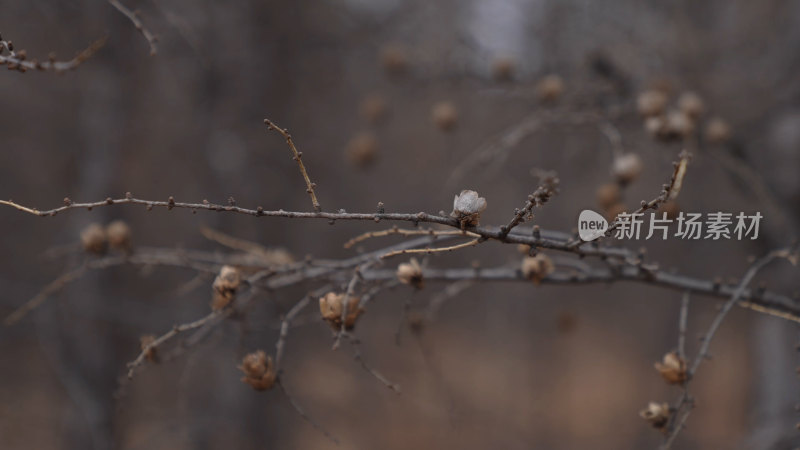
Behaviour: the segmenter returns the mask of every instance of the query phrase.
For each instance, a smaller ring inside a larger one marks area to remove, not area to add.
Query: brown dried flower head
[[[714,144],[724,143],[730,139],[731,133],[730,126],[721,118],[716,117],[711,119],[710,119],[705,128],[705,137],[708,142]]]
[[[409,262],[399,264],[397,271],[397,277],[400,282],[410,285],[418,289],[422,289],[424,286],[424,282],[422,268],[415,258],[411,258]]]
[[[157,338],[153,335],[145,335],[140,337],[140,346],[142,351],[146,351],[145,353],[145,357],[147,361],[155,363],[159,361],[159,358],[156,347],[152,347],[148,348]]]
[[[264,351],[260,350],[249,354],[244,357],[241,364],[238,368],[245,374],[241,381],[251,386],[254,390],[261,391],[267,390],[273,387],[275,383],[277,375],[274,370],[272,358],[266,355]]]
[[[431,118],[434,124],[441,130],[447,132],[454,130],[458,123],[458,113],[457,109],[453,103],[448,101],[442,101],[437,103],[432,107],[431,114]]]
[[[538,284],[547,276],[554,271],[555,267],[551,259],[543,253],[539,253],[536,256],[523,258],[521,265],[522,275]]]
[[[565,85],[563,80],[559,75],[551,74],[542,78],[536,85],[536,95],[539,100],[545,102],[555,102],[561,97],[565,89]]]
[[[241,272],[235,267],[226,265],[221,268],[220,272],[215,279],[212,285],[213,293],[211,308],[217,310],[221,309],[229,305],[234,298],[237,291],[241,283]]]
[[[601,208],[606,209],[620,201],[621,190],[618,183],[607,183],[602,185],[597,189],[596,194],[597,201]]]
[[[367,132],[362,132],[353,137],[347,145],[346,150],[346,157],[352,164],[358,167],[363,168],[368,166],[375,161],[378,150],[378,144],[374,134]]]
[[[381,94],[370,94],[362,100],[359,109],[360,115],[370,123],[375,124],[380,122],[385,119],[388,113],[388,107],[386,99]]]
[[[105,228],[97,223],[92,223],[83,230],[80,235],[81,243],[83,248],[86,252],[99,255],[104,254],[107,250],[108,242]]]
[[[635,180],[640,176],[644,166],[642,161],[638,154],[632,153],[627,153],[615,158],[612,165],[612,173],[620,183],[627,184]]]
[[[663,356],[663,362],[659,362],[655,363],[655,367],[664,379],[666,381],[670,384],[683,384],[688,378],[686,361],[675,352],[669,352]]]
[[[385,45],[381,50],[380,55],[381,63],[385,71],[390,74],[395,75],[402,74],[408,69],[409,63],[409,59],[408,52],[405,46],[395,43]]]
[[[705,109],[704,101],[694,92],[683,92],[678,99],[678,108],[692,119],[696,119],[700,117]]]
[[[622,203],[617,203],[612,205],[606,209],[605,214],[606,219],[610,221],[614,221],[618,215],[626,212],[627,210],[626,206]]]
[[[321,297],[319,301],[320,310],[323,320],[329,323],[332,329],[336,331],[340,330],[342,325],[342,316],[344,304],[345,293],[328,292],[325,296]],[[365,311],[359,306],[360,298],[351,296],[348,302],[347,314],[345,318],[345,330],[352,330],[358,317]]]
[[[650,402],[646,408],[640,411],[640,416],[648,422],[655,428],[662,431],[665,431],[671,414],[669,405],[665,403]]]
[[[469,226],[477,226],[482,212],[487,208],[487,202],[485,198],[479,196],[478,192],[471,190],[462,190],[461,193],[454,197],[453,210],[450,216],[458,219],[462,228]]]
[[[683,111],[678,110],[674,111],[670,111],[666,117],[667,137],[685,138],[691,135],[695,129],[694,119],[688,114]]]
[[[132,252],[132,247],[131,230],[127,223],[121,220],[115,220],[108,224],[105,229],[108,240],[109,246],[113,249],[128,253]]]
[[[661,90],[654,89],[650,90],[647,90],[640,93],[637,98],[637,109],[640,114],[645,117],[650,117],[659,115],[664,112],[664,110],[668,102],[668,96]]]
[[[681,210],[679,204],[674,200],[668,200],[662,204],[658,209],[659,217],[660,217],[662,213],[667,212],[667,219],[675,220],[678,216]]]
[[[513,79],[516,68],[516,64],[515,60],[509,57],[499,57],[492,62],[492,76],[497,81],[510,81]]]

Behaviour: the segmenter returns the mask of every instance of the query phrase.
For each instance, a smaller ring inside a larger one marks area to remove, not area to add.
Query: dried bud
[[[561,96],[565,89],[564,81],[560,76],[553,74],[543,77],[536,85],[536,96],[540,101],[549,102],[556,102]]]
[[[546,254],[540,253],[535,256],[523,258],[521,265],[522,275],[538,284],[547,276],[554,271],[555,267],[551,259]]]
[[[628,210],[623,203],[617,203],[610,206],[606,209],[605,214],[606,218],[611,222],[613,222],[619,214],[624,213]]]
[[[599,187],[596,192],[597,201],[601,208],[606,209],[620,201],[620,188],[618,183],[608,183]]]
[[[212,301],[211,305],[213,310],[218,310],[223,308],[230,304],[234,297],[241,283],[241,275],[239,270],[235,267],[226,265],[221,268],[220,272],[215,279],[212,285],[213,293]]]
[[[516,68],[516,63],[511,57],[499,57],[492,64],[492,75],[495,80],[500,81],[509,81],[513,79]]]
[[[700,97],[695,92],[685,92],[678,98],[678,108],[686,115],[693,119],[696,119],[703,114],[705,108],[704,103]]]
[[[273,365],[272,358],[266,355],[264,351],[260,350],[249,354],[244,357],[241,364],[238,368],[245,374],[241,381],[251,386],[254,390],[261,391],[267,390],[273,387],[276,380],[276,375]]]
[[[441,101],[434,105],[431,111],[431,118],[434,124],[441,130],[447,132],[452,131],[457,126],[458,120],[458,113],[457,109],[453,103],[446,101]]]
[[[614,159],[612,167],[612,173],[620,183],[627,184],[635,180],[641,173],[643,169],[643,164],[641,159],[636,153],[628,153],[617,157]]]
[[[371,94],[364,98],[361,103],[359,108],[361,116],[370,123],[379,123],[388,115],[388,108],[387,103],[384,97],[378,94]]]
[[[527,244],[518,244],[517,247],[517,251],[521,254],[526,256],[530,254],[531,246]]]
[[[371,164],[376,158],[378,146],[377,141],[371,133],[366,132],[355,135],[346,146],[346,158],[354,165],[361,168],[365,167]]]
[[[453,206],[453,210],[450,215],[459,220],[462,228],[468,225],[473,226],[478,225],[481,213],[487,208],[487,202],[485,198],[479,196],[477,192],[470,190],[462,190],[460,194],[455,196]]]
[[[100,224],[92,223],[81,232],[80,237],[83,248],[86,252],[100,255],[105,253],[107,249],[107,237],[105,229]]]
[[[666,381],[670,384],[680,384],[685,382],[688,378],[686,361],[674,352],[669,352],[663,356],[663,362],[659,362],[655,363],[655,367],[664,379]]]
[[[669,136],[669,129],[666,117],[662,115],[648,117],[645,121],[644,126],[646,131],[655,138],[662,139],[666,140]]]
[[[663,113],[668,101],[667,95],[663,91],[654,89],[645,91],[639,94],[637,98],[637,109],[640,114],[645,117],[649,117],[656,116]]]
[[[640,411],[640,416],[648,422],[655,428],[664,432],[669,421],[670,415],[670,409],[668,403],[662,403],[650,402],[647,408]]]
[[[659,216],[666,211],[668,219],[675,220],[678,216],[680,212],[680,208],[677,202],[673,200],[669,200],[660,205],[658,210]]]
[[[346,294],[342,293],[329,292],[319,300],[320,312],[322,317],[331,327],[335,332],[341,329],[342,322],[341,318],[343,310],[344,300]],[[364,311],[359,305],[360,301],[359,297],[351,296],[348,302],[347,314],[345,318],[345,329],[350,330],[353,328],[357,319]]]
[[[129,226],[122,220],[115,220],[108,224],[105,229],[109,244],[112,249],[118,250],[126,253],[130,253],[132,249],[131,230]]]
[[[670,111],[666,117],[666,122],[668,137],[686,138],[694,132],[695,127],[693,118],[689,115],[682,111]]]
[[[145,357],[147,361],[155,363],[159,362],[159,357],[157,353],[157,349],[154,347],[147,348],[157,339],[154,335],[145,335],[140,337],[140,346],[142,351],[145,351]]]
[[[411,258],[408,263],[402,263],[398,266],[397,273],[397,277],[399,281],[405,284],[408,284],[418,289],[422,289],[424,285],[423,275],[421,266],[415,258]]]
[[[729,140],[731,135],[731,130],[727,122],[720,118],[715,117],[710,120],[706,126],[705,133],[706,140],[710,143],[715,144],[723,143]]]
[[[405,47],[399,44],[386,44],[381,50],[380,58],[382,66],[387,73],[395,75],[403,73],[407,70],[409,63],[408,51]]]

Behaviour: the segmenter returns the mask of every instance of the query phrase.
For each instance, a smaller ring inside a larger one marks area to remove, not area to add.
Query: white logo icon
[[[586,209],[580,213],[578,224],[578,230],[580,238],[584,241],[591,241],[603,236],[608,228],[608,222],[603,216],[594,211]]]

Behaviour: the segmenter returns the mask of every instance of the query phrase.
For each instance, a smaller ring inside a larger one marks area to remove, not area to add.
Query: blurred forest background
[[[310,210],[303,184],[281,138],[263,127],[265,116],[291,131],[316,184],[323,209],[372,212],[379,201],[391,212],[449,211],[454,193],[473,188],[489,201],[482,223],[502,225],[537,185],[532,168],[557,171],[562,193],[535,215],[537,225],[570,232],[581,209],[596,208],[595,189],[608,181],[613,148],[595,120],[573,120],[582,111],[609,118],[621,134],[624,149],[642,156],[645,174],[624,192],[628,208],[657,194],[684,142],[663,143],[649,135],[636,111],[636,93],[657,86],[674,98],[686,90],[699,94],[708,116],[723,117],[733,136],[726,144],[698,145],[678,202],[686,212],[761,212],[766,217],[757,241],[645,241],[649,259],[701,278],[742,276],[749,257],[787,243],[800,220],[800,3],[791,1],[708,1],[400,0],[282,1],[126,0],[159,39],[157,55],[125,17],[104,1],[0,0],[0,33],[31,55],[68,57],[106,34],[106,46],[72,73],[0,72],[0,197],[40,208],[58,207],[63,197],[90,202],[131,191],[140,199],[224,202],[233,195],[241,206]],[[477,284],[445,304],[436,321],[417,337],[406,329],[394,343],[405,300],[422,306],[445,285],[432,283],[416,294],[406,286],[380,294],[358,326],[365,359],[404,391],[399,397],[362,370],[345,348],[332,352],[329,327],[315,319],[293,331],[288,343],[285,383],[307,412],[342,441],[340,448],[491,448],[594,449],[657,448],[662,436],[637,416],[648,401],[671,401],[679,392],[664,383],[652,366],[676,343],[680,292],[626,282],[602,287]],[[14,326],[0,329],[0,446],[5,449],[337,448],[302,419],[278,391],[259,393],[239,381],[241,355],[256,348],[273,349],[280,315],[314,285],[264,295],[245,316],[219,327],[209,341],[178,360],[148,368],[120,390],[119,379],[139,350],[139,338],[207,314],[211,281],[194,290],[181,289],[195,275],[180,269],[122,267],[86,275]],[[40,218],[0,208],[0,312],[4,316],[85,256],[78,252],[54,258],[47,251],[75,242],[86,224],[122,219],[132,226],[135,245],[226,251],[200,235],[203,225],[268,246],[287,248],[295,257],[342,258],[355,252],[341,247],[350,237],[386,224],[303,221],[121,206]],[[793,449],[800,445],[795,427],[800,389],[797,379],[796,324],[735,308],[711,348],[714,358],[702,368],[692,386],[699,402],[676,449]],[[450,175],[472,154],[533,114],[549,119],[494,160],[472,167],[457,179]],[[521,258],[515,247],[494,244],[433,258],[434,266],[511,263]],[[716,301],[695,296],[689,309],[690,351],[715,314]],[[797,272],[778,263],[761,277],[775,291],[790,292],[798,288]],[[537,99],[536,83],[550,73],[564,80],[564,95],[554,103]],[[431,121],[432,107],[445,100],[457,111],[457,126],[445,133]],[[388,112],[380,121],[375,116],[379,97]],[[352,151],[355,145],[375,158],[370,162]]]

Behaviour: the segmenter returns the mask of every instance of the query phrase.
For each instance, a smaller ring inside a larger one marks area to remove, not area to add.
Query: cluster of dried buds
[[[398,280],[402,283],[410,285],[417,289],[422,289],[424,286],[424,282],[422,268],[418,261],[414,258],[411,258],[409,262],[399,264],[396,272]]]
[[[261,391],[268,390],[272,388],[276,382],[277,376],[271,357],[267,355],[261,350],[248,354],[242,359],[242,363],[238,367],[244,374],[241,381],[251,386],[254,390]]]
[[[322,317],[331,327],[335,331],[339,331],[342,327],[342,318],[344,311],[346,293],[329,292],[319,299],[320,312]],[[360,307],[360,298],[355,296],[350,296],[347,302],[347,307],[346,314],[344,318],[344,328],[352,331],[358,318],[365,310]]]
[[[639,415],[655,428],[663,432],[667,432],[667,426],[669,423],[671,414],[671,410],[669,404],[665,403],[650,402],[647,407],[639,412]]]
[[[241,273],[236,267],[225,265],[221,269],[214,281],[212,285],[212,299],[211,306],[213,310],[219,310],[226,307],[233,301],[238,290],[241,284]]]
[[[521,271],[524,276],[538,285],[541,281],[554,271],[555,267],[551,259],[546,255],[542,253],[538,253],[537,255],[523,258],[521,265]]]
[[[688,374],[686,361],[675,352],[670,352],[665,354],[662,362],[656,362],[654,366],[668,384],[682,384],[688,380]]]
[[[704,102],[700,96],[693,92],[684,92],[677,99],[675,106],[670,107],[669,89],[665,87],[645,90],[637,97],[637,110],[643,116],[645,129],[657,139],[667,141],[688,138],[694,134],[706,109]],[[706,140],[711,143],[721,143],[727,141],[730,137],[730,128],[724,120],[719,118],[712,118],[706,123],[705,136]]]
[[[468,226],[477,226],[482,213],[487,207],[487,202],[485,198],[479,196],[477,192],[470,190],[462,190],[461,193],[455,196],[453,206],[453,210],[450,215],[454,218],[458,220],[462,229]]]
[[[80,233],[80,238],[83,249],[88,253],[99,255],[105,254],[109,248],[128,254],[132,252],[131,228],[124,221],[116,220],[105,226],[95,223],[89,225]]]

